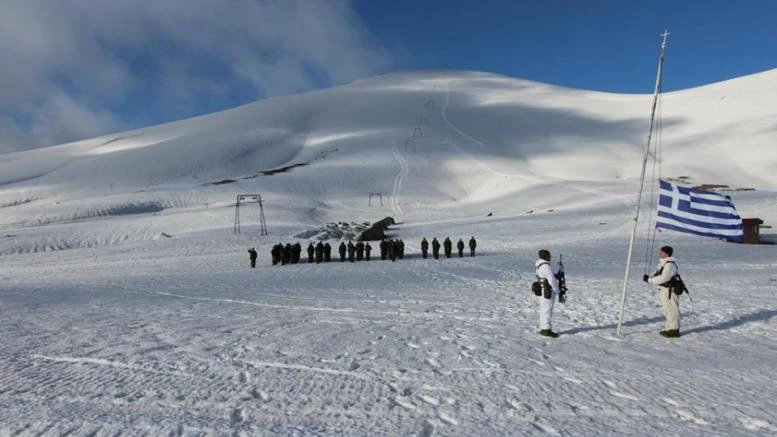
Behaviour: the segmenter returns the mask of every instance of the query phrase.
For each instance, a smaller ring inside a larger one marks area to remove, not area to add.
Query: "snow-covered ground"
[[[630,230],[652,96],[607,94],[567,89],[477,72],[409,72],[381,76],[332,89],[267,100],[205,117],[60,146],[0,156],[0,435],[225,435],[430,436],[597,435],[774,435],[777,431],[777,317],[777,245],[736,245],[672,232],[659,233],[655,246],[672,245],[694,302],[682,297],[682,338],[667,340],[656,333],[664,326],[656,292],[638,279],[658,261],[648,242],[648,194],[631,272],[623,338],[615,335]],[[741,214],[777,224],[777,69],[764,73],[662,96],[662,176],[756,190],[729,192]],[[389,232],[407,243],[405,260],[352,262],[271,266],[269,250],[274,244],[301,241],[332,222],[373,222],[387,216],[398,220]],[[555,307],[556,340],[537,336],[537,300],[529,290],[536,253],[541,247],[563,256],[570,290],[568,302]],[[420,238],[478,239],[478,256],[437,260],[420,258]],[[233,234],[236,194],[261,193],[269,236],[259,236],[259,206],[248,204],[240,207],[241,234]],[[253,246],[260,252],[257,269],[249,269],[247,249]],[[766,228],[764,240],[777,241],[777,231]]]

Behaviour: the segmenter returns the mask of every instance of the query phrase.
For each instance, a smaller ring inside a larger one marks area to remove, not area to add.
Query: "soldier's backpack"
[[[536,280],[532,284],[532,292],[537,296],[543,296],[547,299],[550,299],[552,296],[552,290],[550,285],[547,279],[536,276]],[[535,272],[540,266],[550,263],[545,262],[540,264],[535,268]]]
[[[689,294],[689,291],[687,287],[681,277],[678,270],[676,274],[671,277],[670,280],[660,285],[668,288],[671,296],[671,292],[679,296],[685,293]],[[677,265],[674,261],[667,261],[666,264],[670,263]],[[657,272],[657,274],[660,274],[663,267],[662,265],[662,269]]]

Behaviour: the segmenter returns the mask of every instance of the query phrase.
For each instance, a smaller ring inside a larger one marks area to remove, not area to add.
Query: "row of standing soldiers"
[[[284,244],[280,243],[273,246],[271,250],[271,257],[273,265],[297,264],[301,261],[302,245],[298,242],[293,244],[289,243]],[[328,243],[324,245],[320,241],[315,249],[312,244],[308,248],[308,261],[312,263],[314,254],[318,262],[322,262],[326,258],[327,262],[331,254],[331,247]]]
[[[301,261],[302,247],[300,243],[275,244],[271,250],[272,265],[298,264]],[[345,261],[347,252],[347,259],[352,262],[365,260],[369,261],[372,248],[369,243],[359,242],[355,244],[349,240],[347,246],[344,241],[339,245],[338,250],[341,262]],[[319,242],[314,245],[311,241],[307,248],[307,259],[308,263],[313,263],[330,262],[331,258],[332,246],[328,243]],[[251,267],[255,267],[257,254],[254,248],[248,250],[250,259]]]
[[[452,242],[449,237],[446,237],[442,243],[445,257],[450,258],[452,255]],[[436,238],[433,238],[431,245],[432,247],[432,254],[435,259],[439,259],[440,244]],[[429,244],[425,237],[423,238],[421,244],[422,257],[426,259],[428,255]],[[459,257],[463,257],[464,253],[465,245],[462,239],[459,239],[456,246],[458,251]],[[469,241],[470,256],[474,257],[477,244],[473,236]]]
[[[271,250],[272,265],[296,264],[301,260],[302,246],[298,241],[297,243],[275,244]],[[355,244],[349,240],[348,244],[341,242],[338,248],[341,263],[347,259],[351,262],[365,260],[369,262],[372,248],[369,243],[360,241]],[[393,261],[404,258],[404,242],[400,239],[385,239],[380,242],[380,254],[382,260],[390,259]],[[332,249],[329,243],[323,243],[319,241],[317,244],[310,243],[307,248],[308,263],[330,262]],[[450,258],[452,254],[452,242],[447,236],[442,243],[445,257]],[[433,257],[439,260],[440,243],[434,237],[431,244]],[[421,244],[422,256],[425,260],[428,256],[429,242],[423,237]],[[256,266],[257,252],[253,247],[248,250],[252,269]],[[475,257],[476,241],[473,236],[469,241],[470,256]],[[457,243],[457,247],[460,258],[464,256],[464,243],[460,238]]]
[[[372,248],[369,243],[360,241],[355,244],[350,240],[347,245],[343,242],[340,243],[338,250],[340,257],[340,262],[344,262],[346,259],[346,251],[348,257],[347,259],[351,262],[364,260],[369,261]]]
[[[369,261],[371,257],[372,246],[367,242],[360,241],[354,244],[351,240],[347,243],[341,242],[338,248],[341,263],[347,260],[351,262],[364,260]],[[280,244],[274,245],[271,251],[272,265],[296,264],[300,261],[302,248],[299,243],[292,244],[288,243],[286,245]],[[310,243],[307,248],[308,263],[330,262],[332,248],[329,243],[323,243],[319,241],[317,244]],[[404,255],[404,242],[400,240],[382,240],[380,244],[381,260],[389,259],[393,261],[397,258],[402,259]],[[256,252],[253,247],[249,252],[252,267],[255,267]]]
[[[380,245],[381,260],[391,259],[391,261],[396,261],[396,259],[404,259],[404,251],[405,245],[402,239],[382,239]]]

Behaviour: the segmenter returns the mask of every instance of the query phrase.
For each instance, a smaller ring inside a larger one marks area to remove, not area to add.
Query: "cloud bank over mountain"
[[[170,120],[199,115],[194,108],[227,109],[215,102],[233,102],[232,106],[261,98],[338,84],[385,70],[391,63],[391,55],[371,40],[347,1],[310,2],[298,0],[275,0],[267,1],[237,0],[226,3],[212,0],[166,1],[121,0],[108,2],[72,1],[64,3],[39,0],[10,0],[4,3],[0,24],[0,52],[5,64],[0,77],[0,152],[45,146],[156,123],[159,119]]]

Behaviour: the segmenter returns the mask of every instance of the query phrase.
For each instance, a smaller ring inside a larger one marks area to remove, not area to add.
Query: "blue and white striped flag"
[[[729,197],[713,192],[683,187],[661,180],[660,185],[656,227],[704,236],[714,237],[741,242],[743,238],[743,225],[742,220]]]

